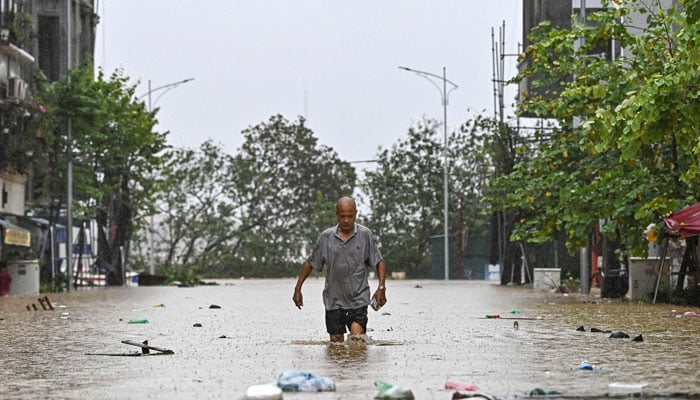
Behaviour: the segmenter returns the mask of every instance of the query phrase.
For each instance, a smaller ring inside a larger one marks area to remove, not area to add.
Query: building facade
[[[22,225],[28,221],[25,216],[34,203],[32,181],[35,153],[40,147],[36,144],[42,134],[28,122],[35,114],[44,112],[41,105],[33,101],[32,90],[37,71],[43,74],[49,82],[57,81],[66,75],[68,70],[92,59],[94,52],[96,28],[99,19],[95,11],[94,0],[0,0],[0,189],[0,262],[9,262],[20,253],[23,258],[30,252],[16,247],[29,247],[25,240],[20,242],[10,238],[17,237],[17,230],[27,229],[21,235],[26,238],[30,228]],[[35,251],[40,245],[36,243],[37,235],[32,231],[32,246]]]

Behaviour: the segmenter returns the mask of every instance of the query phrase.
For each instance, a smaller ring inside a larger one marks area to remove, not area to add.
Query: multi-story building
[[[0,186],[2,195],[0,199],[0,261],[7,263],[18,257],[25,258],[31,236],[28,230],[16,225],[27,225],[25,215],[28,203],[32,207],[34,200],[32,188],[33,162],[37,148],[35,140],[38,134],[27,121],[32,115],[41,111],[41,106],[33,102],[31,90],[36,69],[41,70],[50,83],[66,75],[69,67],[76,67],[94,55],[95,29],[98,19],[94,11],[94,0],[0,0]],[[35,239],[33,245],[38,246]]]
[[[549,21],[552,27],[558,29],[570,29],[573,22],[586,20],[588,24],[594,23],[584,17],[604,9],[601,0],[523,0],[523,27],[522,38],[524,49],[531,45],[529,36],[532,30],[544,21]],[[520,95],[526,94],[533,95],[543,95],[545,98],[558,95],[558,87],[549,86],[533,87],[532,82],[538,78],[535,76],[521,80],[519,87]],[[614,60],[625,53],[625,49],[620,47],[620,43],[610,40],[607,44],[591,51],[591,56],[602,57],[610,61]],[[628,17],[630,26],[639,27],[646,27],[648,15],[633,11]],[[657,7],[665,9],[678,5],[678,0],[659,0]],[[517,69],[522,70],[530,65],[531,60],[524,58]],[[640,29],[630,31],[634,33],[641,33]],[[525,117],[531,117],[528,115],[521,115]]]

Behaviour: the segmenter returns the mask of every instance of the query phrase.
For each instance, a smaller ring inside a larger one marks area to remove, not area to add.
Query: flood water
[[[556,294],[524,287],[504,287],[485,281],[387,281],[388,304],[378,312],[369,309],[368,346],[329,345],[325,329],[321,296],[324,280],[311,278],[304,285],[305,308],[298,311],[291,300],[295,280],[251,280],[221,281],[218,286],[97,288],[47,295],[56,310],[28,311],[26,307],[45,295],[14,295],[0,298],[0,399],[240,399],[249,386],[274,382],[283,371],[294,369],[329,377],[337,384],[335,393],[284,393],[284,399],[371,399],[379,392],[373,382],[378,379],[411,389],[417,399],[451,399],[454,391],[443,389],[447,380],[475,385],[480,392],[498,397],[525,396],[535,388],[547,388],[572,396],[606,396],[611,383],[644,385],[644,395],[680,393],[698,399],[700,390],[700,317],[676,317],[680,313],[700,310],[666,305],[643,305],[622,300]],[[147,341],[151,345],[174,350],[172,355],[130,357],[94,355],[131,353],[140,349],[120,343],[124,340]],[[591,328],[625,332],[633,337],[642,333],[644,342],[608,338],[609,334],[589,332]],[[578,369],[583,360],[593,365],[593,370]],[[145,318],[149,323],[129,324],[130,320]]]

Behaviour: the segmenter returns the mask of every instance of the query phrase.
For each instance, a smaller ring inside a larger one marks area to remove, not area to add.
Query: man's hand
[[[297,288],[295,288],[293,298],[292,298],[294,303],[299,310],[303,307],[303,296],[301,292],[301,289]]]
[[[377,289],[374,294],[373,297],[377,299],[377,301],[380,306],[384,306],[387,302],[386,295],[386,288],[382,289],[384,290]]]

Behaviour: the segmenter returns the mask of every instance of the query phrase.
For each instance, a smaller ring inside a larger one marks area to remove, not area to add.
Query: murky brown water
[[[323,280],[309,279],[304,288],[306,308],[299,312],[290,301],[295,280],[259,280],[231,281],[219,286],[83,289],[65,294],[49,294],[55,311],[26,311],[26,304],[39,304],[36,296],[18,295],[0,298],[0,399],[240,399],[250,385],[275,382],[281,372],[294,368],[333,378],[338,391],[330,393],[285,393],[285,399],[370,399],[379,392],[372,383],[378,379],[410,388],[418,399],[450,399],[453,391],[443,389],[446,379],[476,385],[481,392],[497,396],[525,396],[534,388],[550,388],[567,395],[606,395],[609,383],[644,383],[644,393],[700,393],[700,317],[675,318],[667,305],[650,306],[592,297],[588,302],[522,287],[503,287],[482,281],[388,281],[388,304],[378,312],[370,310],[369,335],[374,343],[367,346],[330,346],[326,341],[321,294]],[[148,341],[152,345],[174,350],[173,356],[119,357],[89,355],[85,353],[128,353],[139,349],[120,343],[124,340]],[[607,334],[589,332],[591,327],[627,332],[631,336],[643,334],[644,342],[608,338]],[[579,370],[582,360],[594,365],[594,370]],[[134,318],[147,318],[148,324],[128,324]],[[500,314],[501,319],[485,319],[485,315]],[[678,307],[677,312],[700,310]],[[587,332],[574,330],[582,324]],[[221,309],[209,309],[213,303]]]

